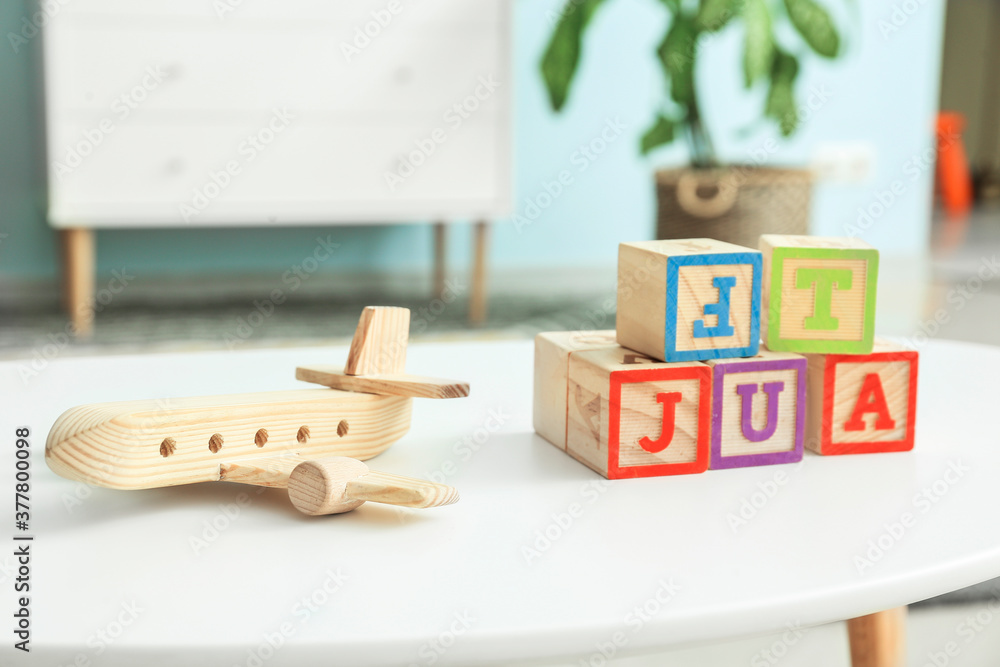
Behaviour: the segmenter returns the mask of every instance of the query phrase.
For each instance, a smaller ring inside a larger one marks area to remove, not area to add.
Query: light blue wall
[[[496,268],[613,265],[617,242],[651,237],[655,210],[650,175],[655,166],[682,164],[686,158],[681,146],[666,148],[649,161],[638,156],[637,142],[661,96],[661,79],[652,55],[667,19],[659,0],[612,0],[595,20],[571,102],[560,117],[549,113],[537,73],[537,62],[551,26],[549,16],[561,0],[516,0],[514,7],[515,141],[515,207],[522,214],[561,170],[569,170],[573,180],[529,226],[501,225],[496,230],[492,259]],[[887,253],[920,253],[926,249],[930,211],[930,170],[922,171],[913,181],[906,162],[932,145],[933,116],[936,112],[943,0],[913,0],[915,10],[895,32],[883,34],[894,4],[886,1],[829,0],[846,35],[846,57],[832,64],[809,58],[800,79],[800,94],[821,86],[832,92],[830,98],[768,164],[803,165],[818,141],[864,141],[875,149],[875,168],[869,183],[820,185],[814,201],[814,233],[839,234],[895,180],[903,182],[903,193],[862,236]],[[0,228],[0,275],[31,278],[54,277],[56,270],[56,239],[43,220],[44,174],[37,49],[14,53],[5,37],[0,45]],[[99,264],[103,272],[126,265],[152,274],[282,271],[312,249],[318,229],[252,230],[154,230],[101,232],[99,236]],[[746,161],[751,150],[762,145],[774,130],[755,123],[761,103],[760,91],[744,92],[740,80],[738,30],[730,29],[704,49],[698,73],[710,126],[722,157],[735,162]],[[431,239],[428,227],[328,228],[343,249],[327,269],[414,270],[429,265]],[[626,129],[583,171],[578,148],[599,136],[608,121],[620,121]],[[23,2],[0,1],[0,35],[17,28],[25,11]],[[452,253],[457,264],[465,261],[467,229],[456,233]]]

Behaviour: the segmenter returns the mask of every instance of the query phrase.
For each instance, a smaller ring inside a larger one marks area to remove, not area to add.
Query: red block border
[[[610,372],[609,408],[608,457],[607,479],[618,479],[703,473],[707,470],[709,461],[712,369],[708,365],[674,368],[652,368]],[[698,437],[696,443],[696,460],[692,462],[655,464],[644,466],[619,467],[621,399],[621,388],[624,383],[644,382],[681,379],[699,379],[698,418]]]
[[[838,455],[908,451],[913,449],[915,436],[916,401],[919,353],[912,350],[894,352],[877,352],[865,355],[828,355],[824,371],[823,386],[823,407],[820,448],[823,455]],[[870,442],[848,442],[836,443],[832,442],[832,418],[835,375],[836,365],[843,362],[862,363],[874,361],[879,362],[910,361],[910,373],[907,406],[907,430],[903,440]]]

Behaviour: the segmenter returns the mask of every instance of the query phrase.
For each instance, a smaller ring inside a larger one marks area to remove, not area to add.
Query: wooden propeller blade
[[[352,510],[367,501],[371,501],[408,507],[423,508],[451,504],[458,500],[458,492],[449,486],[412,478],[370,471],[364,463],[348,457],[333,457],[325,459],[303,462],[295,467],[288,479],[288,492],[292,504],[305,514],[314,515],[336,514]]]
[[[354,499],[415,508],[427,508],[452,504],[459,500],[459,494],[453,487],[428,481],[374,471],[347,483],[345,494]]]
[[[296,379],[340,390],[394,396],[447,399],[469,396],[469,384],[465,382],[403,374],[350,375],[341,367],[330,365],[312,365],[296,367]]]

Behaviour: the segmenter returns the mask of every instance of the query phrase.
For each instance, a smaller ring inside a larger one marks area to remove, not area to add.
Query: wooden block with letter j
[[[760,241],[764,264],[762,325],[764,342],[770,350],[810,353],[866,354],[873,350],[875,308],[879,257],[878,251],[862,241],[850,238],[779,235],[762,235]]]
[[[762,264],[762,255],[755,250],[711,239],[689,239],[624,243],[619,246],[617,319],[616,331],[619,344],[657,359],[669,362],[752,356],[758,351]]]
[[[821,354],[807,355],[808,371],[806,447],[817,453],[827,455],[905,451],[911,450],[914,445],[918,366],[918,352],[882,339],[875,339],[872,352],[865,355]]]
[[[700,362],[663,363],[617,345],[609,346],[598,340],[588,349],[568,349],[564,346],[566,365],[549,363],[563,358],[551,340],[545,339],[559,334],[539,334],[542,356],[536,355],[535,428],[541,435],[571,456],[610,479],[697,473],[707,470],[711,404],[711,368]],[[562,387],[552,380],[558,377],[554,369],[566,368]],[[547,387],[553,396],[539,397],[538,391]]]

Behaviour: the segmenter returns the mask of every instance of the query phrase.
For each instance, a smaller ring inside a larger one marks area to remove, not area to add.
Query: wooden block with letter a
[[[617,341],[623,346],[643,353],[653,358],[671,362],[752,356],[758,351],[762,272],[762,254],[755,250],[711,239],[691,239],[622,243],[619,248],[617,322]]]
[[[533,413],[533,424],[536,432],[554,445],[565,450],[566,441],[567,391],[569,357],[575,351],[605,347],[617,347],[614,331],[568,331],[539,333],[535,339]]]
[[[914,447],[916,398],[918,374],[918,352],[881,339],[875,339],[872,353],[864,355],[807,355],[808,363],[807,420],[806,447],[823,455],[908,451]]]
[[[713,398],[710,469],[720,469],[796,462],[802,460],[805,425],[807,360],[803,355],[775,352],[762,348],[757,356],[748,358],[706,361],[713,370]]]
[[[610,479],[697,473],[706,471],[708,463],[709,424],[711,406],[711,368],[700,362],[662,363],[621,346],[570,352],[568,367],[566,453]]]
[[[879,255],[877,250],[860,240],[851,238],[778,235],[762,235],[760,241],[764,264],[762,325],[764,342],[770,350],[812,353],[866,354],[872,351]]]

